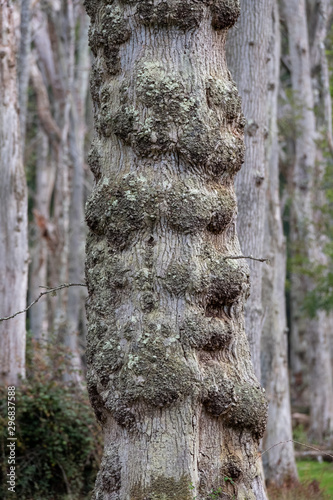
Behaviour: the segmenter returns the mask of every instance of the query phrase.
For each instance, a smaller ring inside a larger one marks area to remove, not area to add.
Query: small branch
[[[39,296],[29,305],[23,310],[17,312],[10,316],[6,317],[0,318],[0,322],[5,321],[6,321],[26,312],[35,304],[39,301],[42,296],[49,294],[54,294],[58,291],[63,289],[75,286],[81,286],[86,287],[87,285],[86,284],[78,283],[65,283],[54,288],[42,287],[43,288],[47,288],[47,290],[43,292],[41,292]]]
[[[223,260],[230,259],[248,259],[261,262],[265,262],[269,263],[270,262],[269,259],[265,258],[256,258],[250,255],[251,256],[227,256],[223,258]]]
[[[260,453],[260,457],[262,457],[262,456],[273,448],[279,445],[284,444],[291,442],[305,447],[315,451],[320,452],[321,455],[329,456],[329,457],[333,458],[333,454],[332,456],[331,454],[312,446],[299,442],[291,439],[291,440],[284,441],[277,443],[273,445],[269,448]]]
[[[62,465],[58,462],[58,465],[61,470],[65,484],[66,484],[67,493],[69,497],[70,500],[72,500],[72,495],[68,479],[64,469],[63,469]]]

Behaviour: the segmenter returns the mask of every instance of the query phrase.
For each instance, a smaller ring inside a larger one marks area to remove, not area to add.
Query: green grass
[[[301,460],[297,461],[297,465],[299,476],[301,482],[310,481],[315,479],[320,483],[320,487],[328,494],[328,498],[333,499],[333,463],[312,461],[308,460]]]

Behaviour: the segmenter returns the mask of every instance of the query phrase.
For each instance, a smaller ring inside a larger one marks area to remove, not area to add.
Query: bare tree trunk
[[[235,202],[233,178],[243,162],[243,120],[238,93],[227,69],[224,48],[227,29],[237,20],[239,8],[238,1],[197,3],[172,0],[155,4],[144,1],[103,3],[86,0],[85,4],[91,17],[90,44],[96,58],[92,74],[91,89],[95,105],[96,134],[89,161],[97,182],[87,204],[86,215],[88,226],[86,273],[89,295],[87,306],[89,324],[87,358],[89,391],[92,404],[104,430],[105,450],[93,497],[114,500],[157,498],[189,500],[196,496],[203,499],[217,489],[241,499],[266,499],[258,468],[257,445],[265,427],[267,407],[263,393],[254,375],[243,323],[244,299],[248,292],[248,268],[244,260],[225,258],[241,254],[235,227]]]
[[[30,31],[30,4],[31,0],[21,0],[21,13],[20,36],[20,43],[18,59],[19,87],[20,124],[22,152],[24,152],[27,105],[27,97],[29,78],[29,60],[31,36]]]
[[[55,238],[54,229],[50,222],[50,213],[51,199],[54,187],[55,173],[54,165],[50,160],[49,142],[47,136],[41,128],[38,132],[37,147],[36,172],[36,189],[34,199],[34,235],[31,253],[32,259],[30,270],[29,289],[29,301],[31,302],[39,295],[41,286],[47,286],[48,282],[48,257],[50,249],[52,250]],[[30,311],[29,317],[30,323],[30,329],[34,338],[39,341],[44,337],[48,337],[50,328],[48,308],[48,300],[40,300]]]
[[[28,253],[27,230],[27,189],[22,157],[18,104],[15,28],[13,18],[13,3],[8,0],[2,0],[0,4],[0,169],[1,173],[0,194],[0,224],[2,235],[0,242],[0,274],[1,278],[0,299],[1,317],[7,316],[18,310],[24,309],[26,305]],[[18,385],[20,377],[25,378],[25,348],[26,336],[25,313],[7,322],[0,323],[0,384]]]
[[[299,109],[298,126],[295,142],[295,157],[293,175],[293,193],[291,223],[291,233],[292,253],[294,258],[301,258],[310,268],[320,263],[322,252],[321,240],[318,236],[316,225],[316,191],[322,175],[316,166],[317,153],[316,142],[317,136],[311,75],[311,63],[305,0],[289,0],[284,2],[284,6],[288,29],[292,84],[295,99]],[[312,290],[314,285],[313,280],[310,276],[293,273],[291,281],[291,365],[294,384],[301,379],[309,394],[307,402],[310,406],[311,420],[311,434],[317,440],[322,440],[324,436],[332,435],[333,417],[332,371],[328,353],[329,345],[327,334],[328,323],[325,313],[319,313],[316,319],[310,321],[302,309],[306,293]]]
[[[262,336],[261,353],[261,363],[262,383],[266,390],[269,406],[267,427],[263,440],[263,449],[268,450],[263,456],[265,475],[267,483],[279,486],[297,480],[297,472],[292,441],[292,432],[288,365],[287,330],[285,292],[286,268],[286,246],[283,231],[279,190],[279,152],[277,122],[278,100],[280,69],[280,22],[277,2],[274,2],[272,13],[272,39],[270,44],[268,97],[269,125],[269,138],[267,146],[267,158],[269,167],[268,178],[268,186],[265,210],[266,214],[264,244],[264,253],[269,259],[270,264],[263,267],[263,296],[264,320]]]
[[[48,228],[54,226],[55,230],[49,246],[48,259],[49,263],[48,284],[54,286],[67,282],[82,282],[84,275],[84,252],[85,230],[83,206],[84,202],[84,167],[85,107],[88,84],[89,62],[87,43],[87,17],[81,5],[67,1],[59,4],[51,4],[46,11],[38,9],[34,15],[35,36],[34,40],[38,57],[39,68],[32,67],[32,80],[37,96],[37,106],[40,121],[48,136],[51,163],[56,167],[56,177],[53,192],[53,210],[44,218]],[[60,342],[70,348],[70,369],[66,376],[80,382],[83,378],[80,372],[82,367],[79,343],[79,331],[84,331],[84,305],[85,297],[80,287],[73,287],[58,294],[51,304],[50,326]],[[79,37],[76,41],[75,30],[77,26]],[[76,65],[78,74],[73,73]],[[74,63],[78,56],[78,64]]]
[[[70,227],[69,242],[69,281],[75,283],[83,282],[84,276],[85,242],[84,199],[84,142],[86,130],[86,102],[88,93],[89,71],[90,67],[87,41],[88,29],[88,19],[85,12],[80,12],[78,18],[80,22],[80,39],[78,45],[78,62],[76,68],[75,88],[72,93],[71,128],[69,135],[69,141],[70,155],[73,167],[71,187]],[[67,334],[65,338],[65,343],[70,349],[73,354],[72,364],[75,368],[72,378],[76,377],[82,368],[79,345],[79,331],[86,320],[84,306],[86,295],[85,290],[80,287],[73,287],[68,290],[67,327]]]
[[[333,373],[330,352],[330,338],[332,334],[332,313],[328,314],[324,311],[319,311],[316,320],[317,334],[311,336],[311,343],[310,364],[313,368],[310,379],[310,434],[314,440],[321,442],[326,438],[333,438]],[[317,135],[325,140],[332,155],[333,152],[332,129],[332,104],[330,88],[328,64],[325,47],[327,32],[329,6],[331,2],[327,0],[319,0],[314,4],[309,0],[312,14],[311,18],[314,25],[313,33],[310,28],[310,55],[312,82],[314,86],[315,106],[318,106],[321,112],[317,114],[316,119]],[[324,250],[328,239],[322,233],[320,222],[323,216],[321,209],[326,201],[324,191],[322,187],[327,162],[323,153],[323,149],[316,141],[316,167],[313,200],[313,217],[316,234],[315,239],[314,258],[317,264],[328,267],[328,259]]]
[[[264,223],[265,215],[265,195],[267,187],[267,167],[265,159],[265,141],[267,137],[267,96],[268,74],[267,64],[271,25],[270,20],[272,0],[241,0],[242,11],[239,22],[233,30],[227,44],[230,67],[242,98],[243,109],[247,124],[245,131],[245,140],[246,152],[244,166],[236,178],[235,182],[239,214],[237,225],[241,247],[244,255],[263,256]],[[263,321],[262,298],[262,264],[254,261],[250,261],[251,293],[245,308],[245,327],[250,346],[251,355],[256,375],[260,380],[260,346]]]

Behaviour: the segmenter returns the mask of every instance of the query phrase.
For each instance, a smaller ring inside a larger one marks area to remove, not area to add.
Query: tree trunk
[[[291,247],[293,259],[302,259],[304,265],[310,268],[320,263],[322,252],[321,239],[317,233],[316,222],[316,194],[322,174],[316,166],[317,151],[316,146],[317,137],[311,74],[311,64],[305,0],[289,0],[284,2],[284,6],[288,29],[292,84],[295,102],[298,110],[297,132],[295,142],[295,156],[293,174],[293,192],[291,222]],[[333,414],[332,370],[328,353],[329,345],[327,337],[328,322],[324,313],[319,313],[316,319],[310,320],[303,310],[305,295],[314,288],[314,281],[310,275],[293,272],[291,279],[291,365],[294,385],[301,380],[308,390],[305,402],[310,405],[311,421],[311,434],[317,440],[321,441],[323,437],[332,434]]]
[[[0,194],[0,224],[2,235],[0,242],[0,274],[1,278],[0,295],[1,318],[7,316],[26,307],[28,254],[27,229],[27,191],[25,175],[22,158],[18,104],[15,29],[13,17],[13,3],[7,0],[2,0],[0,4],[0,169],[1,173]],[[20,377],[25,378],[25,346],[26,338],[25,313],[11,320],[0,323],[0,364],[1,368],[0,381],[1,385],[18,385]]]
[[[50,162],[50,154],[48,137],[39,125],[38,128],[36,168],[36,190],[34,194],[34,208],[33,210],[35,223],[34,227],[31,252],[32,260],[30,268],[29,285],[29,302],[31,302],[39,296],[41,286],[47,286],[48,282],[48,255],[54,244],[54,228],[50,223],[50,212],[51,200],[54,187],[55,173],[54,163]],[[47,338],[50,332],[50,315],[48,312],[48,302],[46,299],[38,302],[34,306],[29,312],[30,329],[34,339],[40,340],[44,337]]]
[[[279,80],[280,72],[280,22],[277,2],[274,2],[272,13],[272,39],[270,44],[269,65],[269,99],[268,103],[269,119],[269,138],[267,146],[267,159],[269,167],[268,178],[268,186],[265,211],[266,215],[264,242],[264,255],[269,258],[269,265],[263,267],[263,284],[262,295],[264,315],[261,350],[261,363],[262,383],[266,390],[269,406],[267,427],[263,441],[263,449],[267,450],[263,456],[266,483],[278,486],[297,480],[297,472],[292,441],[292,432],[288,365],[287,334],[285,291],[286,269],[286,246],[283,231],[279,190],[279,152],[277,122]]]
[[[20,44],[18,58],[19,95],[20,117],[20,122],[21,140],[22,150],[24,153],[25,139],[26,120],[27,106],[27,99],[29,79],[29,60],[31,36],[30,29],[30,0],[21,0],[21,12],[20,35]]]
[[[226,66],[224,47],[227,29],[238,19],[238,1],[195,2],[174,0],[153,4],[149,1],[114,2],[110,4],[86,0],[85,4],[91,17],[90,44],[95,56],[91,87],[95,108],[96,136],[88,159],[97,182],[87,204],[86,215],[88,226],[86,273],[89,294],[87,309],[89,325],[87,354],[89,391],[92,404],[104,430],[105,450],[93,497],[114,500],[158,498],[188,500],[196,496],[202,500],[219,489],[238,499],[266,499],[258,468],[257,444],[265,428],[267,408],[263,393],[254,375],[243,323],[244,298],[248,293],[248,268],[245,260],[225,258],[241,255],[235,227],[236,205],[232,179],[243,162],[243,121],[238,94]]]
[[[85,106],[87,91],[89,67],[88,50],[86,42],[87,18],[82,6],[71,1],[67,1],[60,4],[53,3],[47,10],[37,9],[34,16],[35,30],[34,44],[38,55],[39,68],[32,64],[31,78],[36,94],[38,114],[41,125],[47,134],[50,153],[49,162],[54,166],[56,175],[52,193],[52,206],[48,205],[44,220],[46,228],[54,229],[48,241],[48,286],[54,286],[68,282],[81,283],[84,276],[84,252],[85,230],[83,204],[84,206],[84,168]],[[70,354],[69,370],[65,375],[65,379],[73,379],[78,382],[82,381],[81,368],[82,368],[78,333],[84,331],[84,306],[85,298],[81,287],[73,287],[62,291],[51,302],[49,322],[50,330],[54,332],[59,342],[69,348]],[[75,31],[78,27],[78,39]],[[77,75],[73,70],[77,67]],[[81,43],[84,37],[85,44]],[[75,65],[75,56],[78,61]]]
[[[242,8],[239,24],[233,29],[227,43],[230,68],[239,90],[242,100],[244,113],[247,123],[245,130],[245,140],[246,152],[244,166],[235,179],[239,215],[237,225],[241,248],[244,255],[251,255],[263,258],[264,223],[265,215],[265,195],[267,187],[267,167],[265,159],[265,141],[267,137],[267,96],[268,74],[267,62],[269,49],[268,45],[271,37],[271,25],[270,20],[272,4],[272,0],[242,0],[241,4]],[[262,263],[250,260],[251,292],[245,308],[245,328],[250,346],[251,355],[256,375],[260,380],[260,346],[263,321],[262,298]]]
[[[71,129],[69,135],[69,143],[70,155],[73,167],[72,171],[71,192],[70,221],[69,248],[69,281],[73,283],[81,283],[84,277],[85,243],[84,196],[84,143],[86,128],[86,108],[85,104],[87,99],[89,78],[89,55],[87,42],[88,26],[88,19],[84,11],[79,17],[80,25],[80,38],[78,46],[78,62],[76,68],[77,73],[75,78],[76,88],[73,87],[71,115]],[[79,345],[79,332],[86,320],[84,308],[86,292],[82,287],[73,287],[68,290],[67,325],[67,334],[65,338],[65,343],[70,349],[73,354],[72,364],[75,369],[70,378],[77,376],[82,368]]]

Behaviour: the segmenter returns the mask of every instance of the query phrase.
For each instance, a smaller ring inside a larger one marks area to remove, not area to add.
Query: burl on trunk
[[[89,326],[87,355],[89,396],[105,435],[105,450],[94,493],[94,499],[123,500],[208,498],[208,493],[221,491],[239,499],[265,499],[257,459],[257,444],[265,429],[267,409],[265,397],[253,373],[243,322],[244,301],[249,291],[248,267],[243,259],[226,259],[241,254],[235,228],[236,206],[233,179],[244,159],[243,129],[244,123],[239,95],[226,65],[224,45],[228,28],[236,22],[239,14],[238,0],[98,1],[85,0],[85,4],[92,21],[89,38],[95,58],[90,89],[94,101],[96,136],[88,159],[97,182],[87,203],[86,217],[89,228],[87,247],[86,274],[89,292],[87,307]]]

